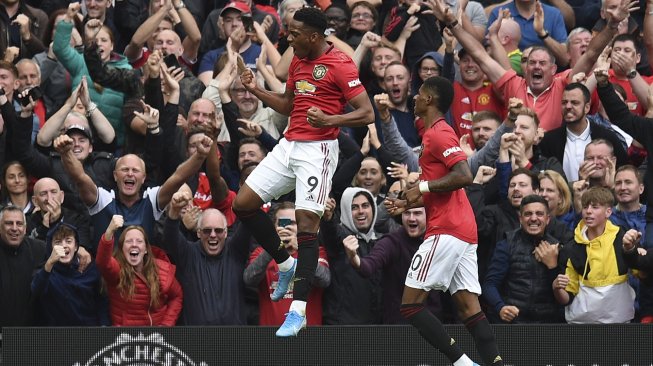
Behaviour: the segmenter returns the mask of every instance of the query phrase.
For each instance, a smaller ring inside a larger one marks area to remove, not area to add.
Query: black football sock
[[[464,354],[447,332],[442,324],[429,310],[425,308],[423,304],[402,304],[400,310],[401,314],[417,329],[422,337],[434,347],[444,354],[452,363],[461,358]]]
[[[298,246],[298,260],[295,275],[295,279],[293,291],[293,300],[307,301],[317,266],[319,255],[319,247],[317,239],[317,234],[313,233],[301,232],[297,234]]]
[[[236,212],[240,221],[245,225],[257,242],[260,245],[272,256],[276,263],[282,263],[288,259],[289,255],[281,243],[281,240],[271,220],[262,210],[259,209],[252,212]]]
[[[492,366],[503,366],[503,361],[500,356],[493,331],[484,313],[482,311],[465,320],[464,323],[466,327],[473,337],[478,351],[485,365]]]

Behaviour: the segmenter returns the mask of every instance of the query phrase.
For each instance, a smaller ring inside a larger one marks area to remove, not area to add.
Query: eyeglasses
[[[216,234],[219,235],[225,233],[226,229],[224,228],[202,228],[201,231],[204,235],[210,235],[215,231]]]
[[[420,67],[419,71],[422,73],[426,74],[429,73],[435,74],[439,73],[439,69],[435,67]]]
[[[373,18],[372,14],[366,13],[360,13],[356,14],[352,14],[352,19],[358,19],[356,18],[365,19],[371,19]]]
[[[344,23],[345,22],[348,20],[346,17],[327,17],[328,22]]]
[[[528,57],[526,56],[521,58],[521,63],[526,63],[528,61]]]

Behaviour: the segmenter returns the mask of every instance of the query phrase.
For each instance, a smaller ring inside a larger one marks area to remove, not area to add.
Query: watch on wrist
[[[551,34],[547,31],[544,31],[546,32],[543,35],[539,35],[538,33],[538,38],[541,40],[543,40],[549,37],[550,35]]]
[[[181,0],[177,6],[175,6],[175,10],[179,11],[180,10],[184,8],[186,8],[186,6],[184,2],[182,1]]]
[[[459,23],[458,20],[454,20],[454,21],[446,25],[446,27],[450,29],[451,30],[455,28]]]
[[[628,79],[634,79],[637,75],[638,73],[636,69],[631,69],[626,75]]]

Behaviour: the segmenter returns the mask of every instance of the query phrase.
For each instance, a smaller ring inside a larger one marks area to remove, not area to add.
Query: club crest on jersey
[[[316,90],[316,86],[305,80],[300,80],[295,82],[295,87],[298,93],[305,94],[311,93],[315,93]]]
[[[328,70],[327,67],[321,64],[319,64],[314,67],[312,75],[315,80],[321,80],[326,74]]]

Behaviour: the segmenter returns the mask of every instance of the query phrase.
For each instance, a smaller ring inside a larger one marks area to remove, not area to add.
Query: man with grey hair
[[[197,234],[199,240],[191,242],[185,239],[180,231],[180,222],[183,209],[193,201],[189,192],[179,191],[173,195],[168,210],[168,217],[164,225],[164,240],[159,244],[177,265],[177,276],[184,290],[184,305],[180,319],[180,325],[246,325],[246,318],[243,275],[248,256],[249,231],[243,225],[235,225],[234,234],[228,238],[228,229],[226,217],[217,209],[209,208],[199,216]]]
[[[44,242],[39,240],[26,237],[26,221],[25,216],[21,209],[15,206],[6,206],[0,210],[0,278],[3,278],[0,282],[0,327],[13,326],[34,326],[34,309],[31,294],[32,275],[39,267],[45,257],[46,252]]]
[[[592,39],[592,34],[589,30],[579,27],[572,30],[569,34],[566,43],[567,50],[569,63],[569,67],[572,68],[574,67],[582,55],[586,52],[589,45]]]

